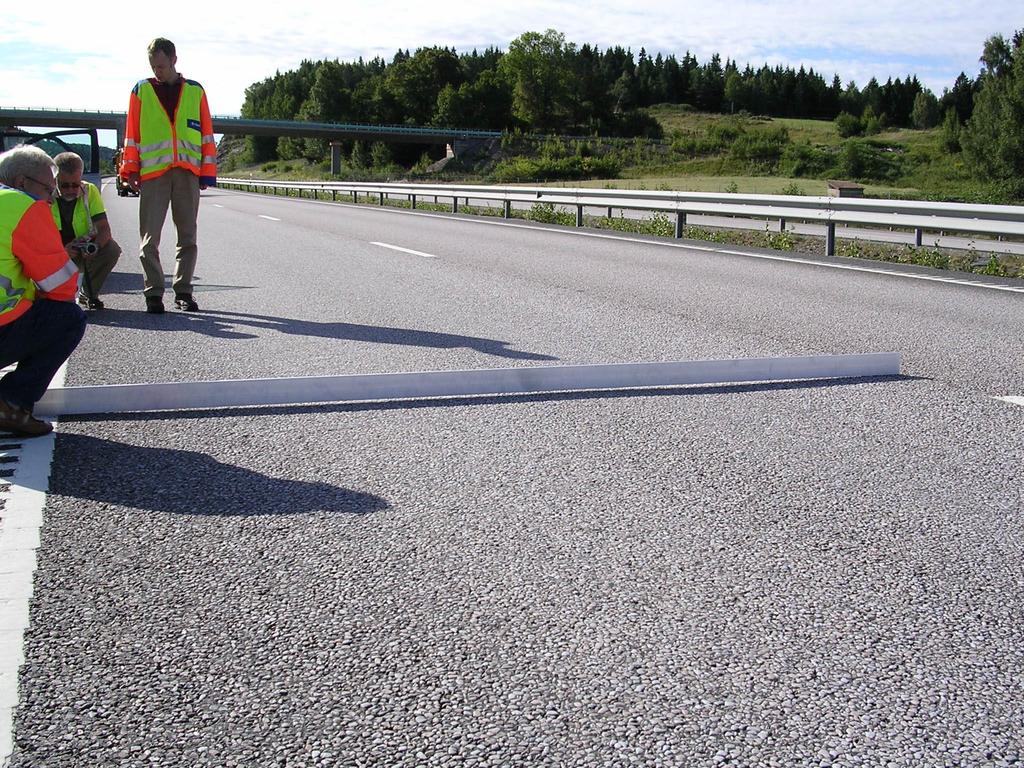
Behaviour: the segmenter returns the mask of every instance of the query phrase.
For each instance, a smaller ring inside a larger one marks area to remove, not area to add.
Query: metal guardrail
[[[492,200],[503,203],[505,218],[510,216],[512,203],[547,204],[576,210],[576,226],[583,226],[585,208],[607,208],[610,217],[612,209],[642,210],[675,215],[675,238],[683,237],[688,215],[712,215],[777,222],[779,231],[783,231],[788,220],[817,223],[825,226],[826,255],[835,255],[836,224],[906,229],[915,232],[915,244],[920,247],[924,232],[958,233],[1024,237],[1024,206],[984,205],[808,196],[760,195],[542,187],[344,182],[291,182],[222,178],[217,181],[220,186],[252,191],[267,190],[294,190],[316,197],[327,193],[336,201],[339,194],[351,194],[354,201],[361,195],[378,195],[382,205],[389,196],[406,197],[414,209],[420,197],[451,198],[453,212],[457,212],[460,199]]]

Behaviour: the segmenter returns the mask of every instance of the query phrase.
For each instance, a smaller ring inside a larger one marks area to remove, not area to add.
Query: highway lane
[[[104,313],[94,318],[67,374],[71,384],[891,350],[904,352],[904,378],[893,380],[304,407],[67,420],[60,424],[25,655],[12,766],[271,765],[620,765],[805,764],[996,765],[1022,757],[1020,616],[1024,615],[1019,467],[1024,456],[1024,408],[994,396],[1021,394],[1023,295],[817,264],[784,262],[551,230],[213,192],[202,202],[199,315],[145,316],[131,237],[134,201],[108,197],[115,234],[127,248]]]

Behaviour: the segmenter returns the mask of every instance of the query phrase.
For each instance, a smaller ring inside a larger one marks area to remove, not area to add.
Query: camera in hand
[[[96,243],[90,240],[85,240],[81,241],[77,241],[71,246],[83,256],[92,256],[96,254],[99,249]]]

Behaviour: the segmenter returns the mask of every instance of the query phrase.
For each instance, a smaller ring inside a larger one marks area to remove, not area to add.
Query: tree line
[[[378,57],[368,61],[303,61],[297,69],[272,76],[247,88],[241,115],[247,118],[357,123],[430,125],[544,134],[661,137],[661,127],[643,108],[658,104],[684,104],[709,112],[836,120],[842,135],[871,134],[888,127],[929,128],[944,122],[950,150],[958,150],[984,85],[1011,73],[1020,57],[1019,32],[1012,44],[997,36],[986,43],[982,72],[974,79],[963,73],[937,98],[913,75],[880,83],[873,78],[862,88],[850,80],[844,87],[838,73],[828,81],[813,69],[763,65],[758,70],[715,55],[702,64],[691,54],[650,56],[643,47],[638,54],[619,46],[601,50],[589,44],[577,46],[555,30],[524,33],[510,43],[506,52],[495,48],[460,54],[453,48],[425,47],[412,52],[399,50],[390,62]],[[324,140],[251,137],[253,161],[302,157],[320,161],[327,151]]]

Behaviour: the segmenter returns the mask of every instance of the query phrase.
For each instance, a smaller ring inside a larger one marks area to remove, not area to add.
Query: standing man
[[[196,232],[200,190],[216,184],[216,147],[206,95],[200,83],[182,77],[176,70],[177,57],[174,44],[165,38],[155,38],[148,47],[149,63],[155,77],[139,81],[132,91],[127,115],[123,159],[120,174],[132,189],[140,193],[141,260],[145,274],[144,291],[147,313],[163,314],[164,277],[159,258],[160,237],[169,204],[177,233],[176,267],[172,285],[177,309],[194,312],[199,308],[192,295],[192,282],[197,256]]]
[[[113,240],[99,188],[82,178],[84,167],[83,159],[75,152],[64,152],[56,156],[58,194],[52,205],[53,219],[59,230],[66,252],[83,274],[84,279],[78,294],[78,305],[93,310],[103,309],[104,305],[99,297],[103,284],[121,255],[121,247]]]
[[[17,362],[17,367],[0,378],[0,430],[23,436],[38,436],[52,432],[52,425],[32,417],[32,409],[45,392],[56,372],[77,346],[83,336],[86,322],[85,314],[74,302],[77,285],[78,271],[64,250],[50,210],[50,202],[56,190],[54,163],[46,153],[36,147],[19,146],[0,155],[0,368]]]

